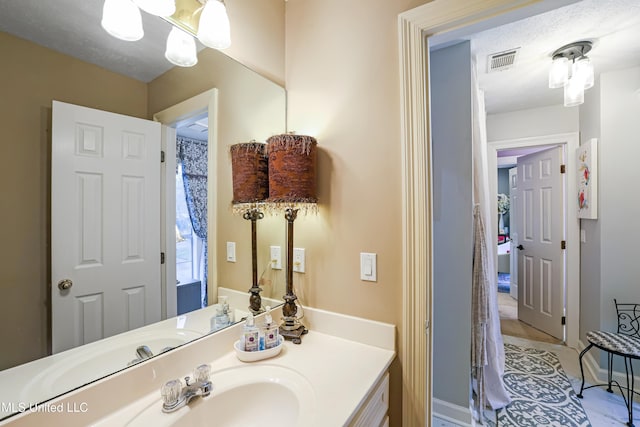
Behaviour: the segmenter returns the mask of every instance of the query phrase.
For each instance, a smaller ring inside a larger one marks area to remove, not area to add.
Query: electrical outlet
[[[281,247],[279,246],[270,246],[270,252],[271,268],[277,270],[281,270],[282,268]]]
[[[294,248],[293,255],[293,270],[294,272],[303,273],[305,272],[305,249],[303,248]]]

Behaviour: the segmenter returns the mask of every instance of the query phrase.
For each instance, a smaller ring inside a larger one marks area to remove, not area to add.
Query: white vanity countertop
[[[147,344],[153,353],[157,354],[166,347],[174,347],[210,333],[211,320],[215,314],[214,305],[205,308],[188,313],[107,338],[11,368],[0,371],[0,419],[16,411],[20,411],[88,383],[104,377],[127,367],[136,357],[136,347]],[[247,303],[247,293],[219,287],[218,295],[228,296],[230,305],[234,310],[236,319],[239,320],[248,314]],[[271,299],[263,298],[264,303],[275,306],[281,302]]]
[[[359,343],[317,332],[311,331],[303,338],[302,344],[297,345],[287,341],[279,355],[270,359],[247,363],[239,361],[234,350],[211,362],[212,372],[212,381],[215,393],[215,371],[245,365],[267,364],[285,367],[293,370],[304,376],[310,383],[315,393],[316,405],[313,424],[307,424],[299,427],[322,427],[347,425],[364,402],[365,398],[388,369],[395,355],[394,351]],[[161,412],[159,390],[145,396],[117,412],[93,424],[94,427],[106,427],[124,425],[145,408],[156,403],[159,415]],[[246,405],[250,405],[251,399],[248,395]],[[216,399],[214,394],[209,398]]]
[[[322,427],[342,426],[348,424],[363,404],[366,397],[389,367],[395,356],[395,327],[392,325],[315,309],[306,308],[304,322],[310,330],[299,345],[286,341],[280,354],[272,358],[250,363],[241,362],[236,356],[232,345],[240,336],[243,324],[238,324],[161,355],[53,400],[39,411],[30,410],[0,422],[0,426],[10,425],[16,427],[39,425],[72,427],[89,425],[100,427],[124,425],[144,408],[157,404],[161,416],[160,387],[167,381],[189,375],[195,366],[204,363],[211,363],[214,391],[216,371],[225,369],[260,364],[281,366],[297,372],[309,382],[315,394],[315,426]],[[272,311],[274,319],[280,319],[281,308]],[[215,398],[215,394],[207,398]]]

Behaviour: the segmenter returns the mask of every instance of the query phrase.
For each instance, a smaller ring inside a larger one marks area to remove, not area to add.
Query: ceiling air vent
[[[511,68],[515,63],[519,48],[509,50],[488,55],[488,59],[487,63],[488,65],[488,73],[505,70]]]

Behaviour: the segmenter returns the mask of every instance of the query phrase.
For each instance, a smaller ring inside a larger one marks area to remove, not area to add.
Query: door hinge
[[[425,335],[428,335],[429,333],[430,326],[430,322],[431,321],[427,320],[425,322]]]
[[[164,163],[165,161],[165,152],[163,151],[161,151],[161,163]]]
[[[161,264],[165,264],[165,253],[163,252],[161,252],[160,256],[160,260]]]
[[[566,165],[562,164],[561,166],[560,164],[560,173],[562,174],[566,173]]]
[[[561,242],[561,249],[564,249],[562,250],[566,249],[566,242],[567,241],[563,240]]]
[[[561,324],[564,325],[566,325],[566,316],[562,316],[561,320]]]

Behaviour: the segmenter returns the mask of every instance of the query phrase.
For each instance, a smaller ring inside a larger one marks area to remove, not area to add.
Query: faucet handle
[[[174,405],[179,401],[181,393],[182,388],[182,384],[179,380],[175,379],[164,384],[161,389],[161,395],[163,399],[165,406],[170,406]]]
[[[194,375],[194,379],[197,383],[198,382],[204,383],[210,381],[210,378],[211,366],[207,364],[202,364],[195,368],[193,375]]]

